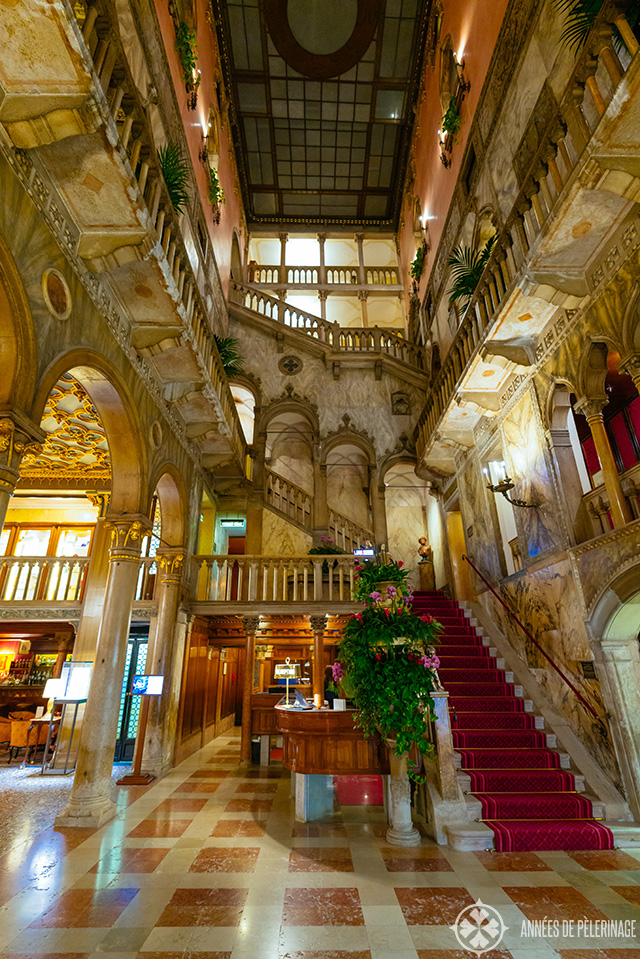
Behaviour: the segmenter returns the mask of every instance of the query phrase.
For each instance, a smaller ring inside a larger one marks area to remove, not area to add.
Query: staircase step
[[[497,820],[534,820],[565,819],[569,820],[594,818],[593,803],[586,797],[576,793],[550,792],[546,793],[536,792],[525,792],[523,793],[502,793],[494,795],[482,795],[478,797],[482,807],[482,818],[485,822]],[[603,811],[599,807],[598,812]]]
[[[548,747],[545,734],[534,729],[508,730],[486,730],[464,731],[456,729],[452,732],[455,749],[461,748],[470,749],[483,748],[495,750],[513,748],[529,748],[536,749]]]
[[[552,752],[544,748],[520,748],[513,749],[503,748],[493,749],[479,748],[471,749],[459,748],[456,754],[460,759],[460,767],[469,770],[508,770],[554,769],[563,768],[562,758],[563,754]],[[568,767],[568,755],[566,761]]]

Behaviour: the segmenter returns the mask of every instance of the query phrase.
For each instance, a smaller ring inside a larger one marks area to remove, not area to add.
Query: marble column
[[[242,720],[241,749],[240,757],[242,761],[251,761],[251,698],[253,693],[254,683],[255,636],[261,622],[259,616],[243,616],[243,626],[246,637],[246,654],[244,672]]]
[[[635,819],[640,821],[640,653],[636,635],[623,638],[610,637],[590,640],[605,707],[611,716],[610,728],[628,800]]]
[[[457,801],[460,797],[455,760],[455,754],[450,721],[448,699],[450,694],[441,688],[430,693],[434,703],[435,720],[434,725],[436,757],[441,798],[445,801]]]
[[[147,657],[145,672],[149,675],[161,675],[165,678],[161,695],[150,698],[149,711],[143,757],[143,770],[159,777],[165,774],[171,766],[175,739],[179,701],[181,675],[176,663],[176,636],[178,611],[180,602],[185,554],[184,549],[163,549],[156,556],[158,582],[157,597],[158,609],[155,633]]]
[[[2,531],[4,524],[9,503],[20,477],[19,468],[22,457],[26,454],[39,452],[46,435],[41,429],[25,416],[15,411],[9,411],[4,413],[0,419],[0,531]]]
[[[318,233],[317,237],[319,245],[319,257],[320,261],[319,276],[319,285],[322,286],[326,285],[326,275],[325,252],[325,244],[327,237],[327,233]]]
[[[324,634],[326,627],[326,616],[312,616],[310,618],[310,625],[313,633],[314,639],[313,682],[313,696],[315,708],[322,708],[324,704]]]
[[[288,238],[288,233],[282,233],[278,234],[281,246],[281,250],[279,270],[279,282],[282,284],[287,284],[286,255],[286,245]],[[284,296],[280,298],[284,298]]]
[[[319,290],[318,293],[318,298],[320,306],[320,311],[319,309],[321,319],[326,320],[326,304],[327,298],[329,294],[327,290]]]
[[[375,545],[377,546],[388,545],[388,532],[386,511],[385,488],[383,483],[379,483],[372,477],[371,488],[371,505]]]
[[[116,514],[107,517],[106,525],[112,536],[107,579],[95,661],[88,699],[85,707],[74,781],[68,806],[56,821],[57,825],[97,828],[114,817],[116,807],[111,798],[111,776],[130,622],[139,569],[142,537],[151,529],[148,517],[140,514]]]
[[[602,471],[604,484],[609,498],[611,514],[613,521],[614,527],[618,528],[632,521],[632,514],[628,503],[624,495],[604,423],[602,410],[607,401],[606,398],[585,398],[578,399],[575,405],[575,410],[585,416],[590,429]]]
[[[386,842],[392,845],[407,846],[413,846],[421,844],[421,835],[413,825],[411,810],[410,785],[407,767],[408,753],[399,756],[395,754],[395,741],[387,740],[389,752],[390,769],[389,790],[389,827],[386,834]]]
[[[362,287],[366,285],[366,275],[365,270],[363,248],[364,234],[359,233],[354,236],[357,246],[359,283]]]
[[[319,451],[314,452],[314,489],[313,512],[313,545],[319,545],[320,541],[320,537],[328,535],[329,513],[327,498],[327,469],[326,464],[319,463]]]
[[[360,290],[358,293],[358,297],[360,301],[361,305],[362,320],[362,324],[364,328],[368,328],[369,325],[368,320],[368,291],[364,290]]]

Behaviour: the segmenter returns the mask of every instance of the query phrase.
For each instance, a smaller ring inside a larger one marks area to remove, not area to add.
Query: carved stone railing
[[[574,180],[573,175],[633,58],[638,54],[638,44],[625,19],[612,4],[605,4],[587,42],[578,57],[555,114],[546,120],[535,151],[520,158],[518,173],[520,190],[474,294],[465,311],[452,343],[439,371],[433,381],[416,428],[417,455],[422,456],[454,398],[467,366],[476,355],[492,330],[503,305],[511,295],[517,282],[521,282],[530,257],[547,222],[568,194],[567,185]],[[614,24],[619,29],[626,48],[623,67],[612,42]],[[537,292],[537,286],[533,280],[526,289],[533,295]],[[439,298],[447,294],[437,290]]]
[[[344,267],[328,266],[286,266],[261,264],[251,268],[249,274],[249,283],[262,286],[285,287],[301,287],[313,289],[348,286],[361,288],[378,287],[400,287],[399,269],[393,267],[377,266],[361,268],[357,266]]]
[[[0,602],[50,601],[55,602],[77,602],[82,600],[88,566],[90,561],[89,557],[23,557],[7,556],[0,559]]]
[[[271,470],[265,467],[264,486],[265,503],[311,532],[313,524],[313,496],[300,487]]]
[[[258,290],[232,283],[229,294],[232,301],[281,325],[307,334],[338,352],[391,356],[421,371],[424,367],[424,355],[421,347],[409,341],[396,331],[377,328],[342,327],[336,323],[332,323]]]
[[[338,556],[333,554],[296,556],[215,555],[194,557],[192,569],[194,602],[211,604],[246,603],[290,603],[333,602],[350,603],[353,588],[355,560],[353,556]]]
[[[181,322],[181,335],[193,354],[204,383],[204,391],[215,410],[221,434],[226,437],[242,463],[246,463],[246,446],[237,411],[214,339],[209,310],[202,297],[183,235],[180,216],[176,215],[166,187],[151,134],[146,108],[131,77],[128,64],[117,39],[118,29],[111,5],[101,1],[86,3],[86,13],[81,3],[74,6],[83,39],[92,61],[97,98],[104,94],[104,105],[118,137],[117,152],[135,181],[139,192],[135,199],[143,208],[140,218],[148,233],[145,252],[157,260],[163,279],[163,286],[173,301]],[[117,259],[94,264],[95,269],[104,270],[120,264]],[[142,353],[153,359],[158,351],[142,349]]]
[[[610,532],[612,528],[609,516],[610,506],[608,494],[604,484],[601,484],[583,495],[582,502],[586,510],[589,520],[593,537],[597,537]],[[619,474],[622,488],[631,509],[633,519],[640,519],[640,462]]]
[[[355,549],[362,548],[368,543],[373,543],[375,535],[372,531],[358,525],[337,511],[329,509],[329,530],[336,545],[347,552],[351,552]]]
[[[5,556],[0,559],[0,603],[17,603],[41,606],[48,603],[82,603],[84,596],[84,591],[91,557],[49,557]],[[143,557],[141,563],[135,597],[135,601],[150,601],[155,598],[156,580],[155,557]]]

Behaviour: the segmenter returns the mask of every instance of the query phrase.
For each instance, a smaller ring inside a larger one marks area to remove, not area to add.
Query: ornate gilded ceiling
[[[248,224],[290,227],[312,224],[396,228],[425,42],[430,0],[212,0],[213,21],[216,25],[227,87],[231,95],[231,117]]]
[[[41,452],[24,456],[20,469],[22,486],[31,481],[55,480],[58,486],[60,481],[66,481],[71,486],[90,486],[94,488],[102,488],[109,485],[111,473],[109,449],[106,436],[98,414],[90,398],[78,381],[68,374],[64,374],[55,385],[47,401],[43,415],[41,426],[47,436]]]

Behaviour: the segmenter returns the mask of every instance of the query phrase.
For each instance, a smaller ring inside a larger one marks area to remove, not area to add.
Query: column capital
[[[109,531],[111,536],[110,559],[115,560],[139,560],[143,537],[151,530],[151,523],[148,516],[143,514],[127,513],[122,514],[110,513],[105,520],[105,529]]]
[[[329,296],[329,291],[323,290],[319,290],[317,294],[320,301],[326,301],[328,296]]]
[[[243,616],[242,619],[243,627],[246,634],[255,634],[259,630],[260,626],[260,616]]]
[[[110,504],[111,492],[109,491],[87,491],[85,494],[93,506],[99,509],[99,518],[104,518],[108,513]]]
[[[579,397],[574,405],[574,410],[579,413],[583,414],[589,422],[596,419],[602,419],[602,412],[608,401],[607,397]]]
[[[359,300],[364,301],[368,300],[368,291],[366,290],[359,290],[358,292],[358,296]]]
[[[282,233],[278,233],[278,239],[279,239],[281,243],[286,243],[288,239],[289,235],[287,232],[280,232]]]
[[[326,241],[327,237],[327,233],[317,233],[317,237],[318,241],[322,244]]]
[[[20,411],[9,408],[0,409],[0,489],[5,489],[12,495],[19,478],[19,467],[22,457],[27,454],[40,452],[47,434],[28,417]]]
[[[156,553],[156,561],[158,568],[162,573],[162,582],[179,584],[182,579],[183,572],[186,555],[186,551],[182,548],[164,548]]]
[[[621,360],[619,365],[619,369],[631,376],[637,386],[640,382],[640,353],[630,353]]]
[[[310,625],[311,629],[314,634],[319,633],[323,634],[326,628],[326,624],[327,620],[325,615],[311,615],[310,618]]]

